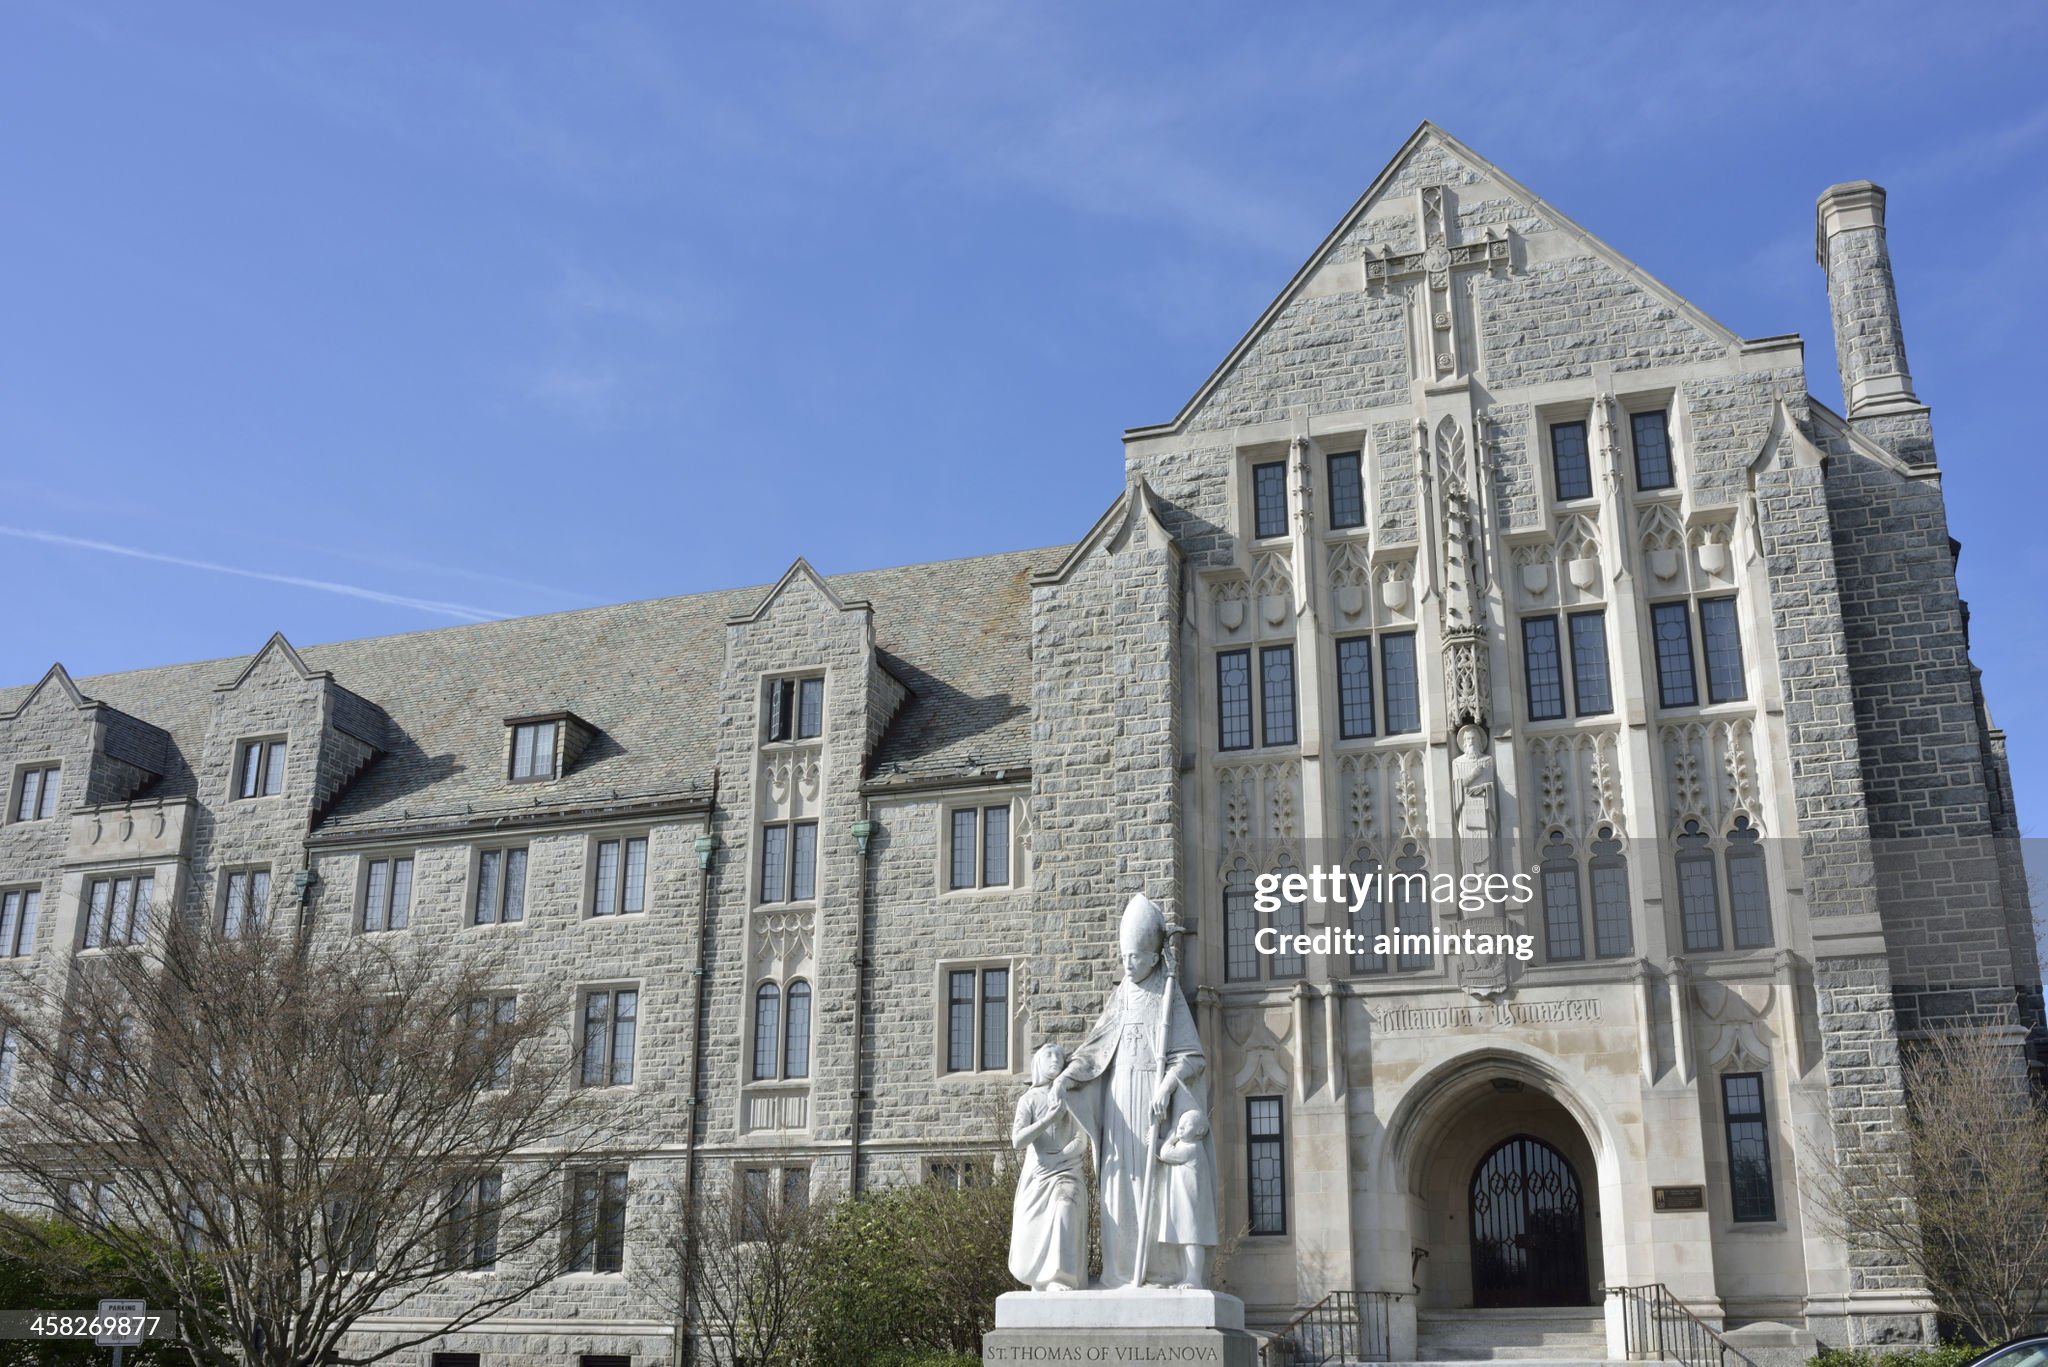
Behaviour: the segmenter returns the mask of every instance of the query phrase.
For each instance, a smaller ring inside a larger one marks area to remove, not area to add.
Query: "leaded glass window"
[[[260,931],[267,920],[271,886],[270,869],[246,869],[227,872],[222,921],[223,935],[232,938]],[[111,918],[112,934],[118,937],[120,927],[129,917],[131,910],[121,899],[121,881],[116,882],[116,899]],[[115,937],[111,943],[128,942]]]
[[[365,892],[359,927],[366,932],[404,929],[408,924],[414,861],[410,857],[371,859],[365,865]]]
[[[960,970],[949,973],[948,1014],[948,1072],[972,1071],[974,1064],[974,1048],[976,993],[976,973],[971,970]]]
[[[1637,486],[1640,491],[1670,488],[1675,482],[1669,446],[1667,414],[1664,410],[1632,414],[1631,428]]]
[[[1697,684],[1694,669],[1689,610],[1685,602],[1652,604],[1652,628],[1658,677],[1660,704],[1665,707],[1689,706],[1698,703]]]
[[[1337,531],[1364,526],[1365,516],[1361,468],[1362,452],[1334,453],[1328,457],[1330,512],[1330,526]]]
[[[1625,956],[1632,952],[1632,914],[1625,857],[1611,827],[1602,827],[1592,847],[1593,855],[1590,866],[1595,926],[1595,953],[1601,957]]]
[[[1558,626],[1555,616],[1525,618],[1522,623],[1526,692],[1529,715],[1532,720],[1553,720],[1565,716],[1564,686]]]
[[[1297,737],[1293,646],[1268,646],[1260,650],[1262,714],[1261,737],[1264,746],[1293,745]]]
[[[1247,1186],[1249,1202],[1249,1233],[1255,1235],[1280,1235],[1287,1230],[1283,1098],[1277,1096],[1247,1097]]]
[[[984,807],[982,814],[982,882],[984,886],[1006,886],[1011,882],[1010,865],[1011,846],[1010,827],[1010,809],[1007,804]]]
[[[502,1180],[497,1173],[461,1178],[451,1185],[449,1196],[449,1218],[445,1227],[445,1264],[449,1271],[489,1271],[496,1267]]]
[[[246,741],[240,751],[236,794],[239,799],[278,795],[281,791],[287,742],[282,739]]]
[[[981,980],[982,992],[981,1016],[980,1066],[984,1070],[1004,1070],[1008,1068],[1008,1027],[1009,1011],[1008,970],[1001,967],[982,970]]]
[[[1284,461],[1258,464],[1252,467],[1254,502],[1254,536],[1261,539],[1284,536],[1287,532],[1286,493],[1286,469]]]
[[[487,850],[479,852],[476,900],[473,910],[473,922],[479,925],[517,922],[523,920],[528,851],[522,847],[502,850]]]
[[[1305,906],[1302,902],[1282,895],[1278,909],[1273,914],[1273,928],[1278,937],[1276,953],[1267,957],[1272,978],[1301,978],[1305,971],[1303,955],[1288,950],[1288,937],[1302,935],[1305,929]],[[1283,863],[1274,872],[1282,879],[1300,873],[1291,864]]]
[[[1249,749],[1253,746],[1250,668],[1250,657],[1247,649],[1219,652],[1217,659],[1217,676],[1219,719],[1219,748],[1223,750]]]
[[[573,1177],[566,1270],[573,1272],[615,1273],[622,1271],[626,1229],[627,1197],[627,1170],[614,1169],[576,1173]]]
[[[602,916],[644,912],[646,905],[648,842],[646,837],[599,840],[596,847],[596,868],[593,883],[592,916]]]
[[[19,821],[47,819],[56,815],[62,768],[58,766],[40,766],[23,770],[17,791],[14,820]]]
[[[0,957],[20,957],[32,953],[40,903],[40,888],[16,888],[0,893]]]
[[[978,816],[975,808],[963,808],[953,811],[951,818],[951,832],[949,886],[956,890],[976,887],[976,867],[975,862]]]
[[[1546,958],[1550,961],[1578,960],[1584,957],[1583,918],[1579,866],[1561,834],[1553,832],[1542,853],[1541,885],[1546,937]]]
[[[1387,734],[1392,735],[1420,731],[1420,711],[1415,638],[1412,632],[1381,635],[1380,642],[1382,686]]]
[[[637,989],[594,989],[585,994],[584,1033],[580,1077],[584,1086],[623,1086],[633,1082],[637,1027]]]
[[[753,1080],[773,1080],[776,1076],[777,1053],[780,1040],[780,1019],[781,997],[779,986],[773,982],[763,982],[757,988],[754,1007],[754,1032],[751,1073]]]
[[[800,979],[790,983],[786,993],[786,1018],[782,1053],[784,1078],[803,1078],[808,1076],[810,1047],[812,991],[808,982]]]
[[[1375,735],[1372,664],[1372,642],[1369,636],[1342,638],[1336,642],[1339,694],[1339,736],[1344,739],[1366,738]]]
[[[510,777],[516,781],[534,781],[552,779],[555,775],[555,759],[557,724],[552,721],[519,724],[513,727],[513,745]]]
[[[1569,614],[1568,620],[1572,655],[1574,703],[1577,716],[1602,715],[1612,710],[1612,702],[1604,612],[1596,610]]]
[[[1767,947],[1773,943],[1765,860],[1760,844],[1759,834],[1746,816],[1738,816],[1729,835],[1725,858],[1736,948]]]
[[[1360,974],[1385,972],[1387,965],[1386,956],[1374,951],[1373,944],[1385,931],[1385,911],[1383,903],[1376,897],[1370,897],[1350,912],[1350,929],[1354,936],[1355,952],[1350,955],[1349,966],[1351,972]],[[1352,861],[1348,871],[1353,878],[1363,881],[1375,880],[1380,867],[1373,859],[1362,857]]]
[[[1678,852],[1675,857],[1684,943],[1687,951],[1714,951],[1722,948],[1718,887],[1714,860],[1707,848],[1708,842],[1697,821],[1688,821],[1678,840]]]
[[[1433,909],[1428,894],[1426,861],[1412,843],[1405,846],[1402,857],[1397,860],[1394,893],[1395,929],[1398,934],[1434,937]],[[1435,957],[1426,949],[1411,953],[1404,948],[1397,958],[1397,967],[1402,970],[1426,969],[1432,966]]]
[[[1698,604],[1705,657],[1709,703],[1719,703],[1745,700],[1747,695],[1735,601],[1732,597],[1701,599]]]
[[[1762,1075],[1757,1073],[1723,1075],[1722,1087],[1730,1177],[1732,1214],[1737,1222],[1773,1221],[1776,1217],[1774,1187]]]
[[[1224,891],[1226,974],[1228,980],[1254,980],[1260,977],[1255,938],[1258,929],[1254,893],[1254,875],[1241,859],[1232,868],[1227,878]]]
[[[1589,498],[1593,493],[1586,424],[1583,420],[1551,424],[1550,436],[1553,470],[1557,499],[1561,501]]]

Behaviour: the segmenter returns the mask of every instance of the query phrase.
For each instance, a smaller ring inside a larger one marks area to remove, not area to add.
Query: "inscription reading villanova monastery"
[[[1393,1033],[1462,1028],[1492,1028],[1533,1025],[1597,1022],[1600,1018],[1600,1001],[1596,998],[1576,998],[1550,1001],[1486,1003],[1440,1007],[1392,1007],[1368,1011],[1377,1030]]]

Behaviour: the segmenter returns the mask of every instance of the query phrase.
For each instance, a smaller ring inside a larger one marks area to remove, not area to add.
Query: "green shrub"
[[[1960,1367],[1985,1350],[1980,1347],[1954,1342],[1931,1347],[1903,1348],[1880,1353],[1865,1349],[1829,1348],[1809,1359],[1807,1367]]]

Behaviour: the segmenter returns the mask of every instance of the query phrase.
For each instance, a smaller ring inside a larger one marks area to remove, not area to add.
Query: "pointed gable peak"
[[[1131,532],[1142,534],[1149,546],[1178,549],[1178,543],[1164,519],[1165,505],[1144,476],[1132,480],[1085,535],[1076,543],[1058,565],[1032,573],[1031,582],[1034,586],[1052,586],[1066,581],[1082,563],[1099,550],[1114,550],[1127,543]]]
[[[57,696],[75,708],[82,710],[97,706],[95,702],[83,695],[61,662],[54,662],[38,682],[11,713],[4,714],[10,720],[24,714],[47,689],[53,689]]]
[[[1454,271],[1471,263],[1525,275],[1539,259],[1592,258],[1667,309],[1715,350],[1740,348],[1742,339],[1434,122],[1424,119],[1224,359],[1171,421],[1126,430],[1127,441],[1184,431],[1296,303],[1306,298],[1408,289],[1392,282],[1400,268],[1421,269],[1397,257],[1420,259],[1429,246],[1415,206],[1428,204],[1424,191],[1441,187],[1443,228]],[[1376,278],[1370,269],[1375,257],[1388,264]],[[1460,260],[1460,247],[1481,249]]]
[[[311,669],[280,630],[272,634],[266,642],[248,661],[241,671],[230,681],[215,686],[217,692],[229,692],[240,688],[266,660],[274,656],[282,659],[288,667],[304,680],[329,680],[333,676],[328,671]]]
[[[809,585],[831,609],[841,612],[871,610],[868,600],[844,600],[801,554],[792,563],[787,571],[767,592],[756,606],[748,612],[728,619],[729,626],[743,625],[761,620],[780,599],[796,585]]]

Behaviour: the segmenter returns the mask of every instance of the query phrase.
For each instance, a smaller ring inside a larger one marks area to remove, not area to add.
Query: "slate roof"
[[[304,648],[299,652],[310,669],[330,671],[336,683],[382,707],[391,723],[389,748],[346,791],[321,823],[324,830],[591,805],[709,792],[716,752],[719,677],[724,666],[726,622],[755,608],[770,586],[744,588]],[[1026,766],[1030,760],[1029,576],[1060,562],[1068,548],[1057,547],[826,577],[841,598],[871,602],[882,662],[910,691],[873,756],[870,773],[880,783]],[[190,764],[201,752],[216,686],[233,680],[249,656],[78,679],[79,691],[160,727],[172,736],[176,752],[164,777],[145,796],[185,796],[194,790]],[[505,718],[559,710],[575,712],[600,733],[563,780],[532,789],[508,786],[501,774]],[[0,714],[14,709],[32,690],[26,686],[0,689]]]

